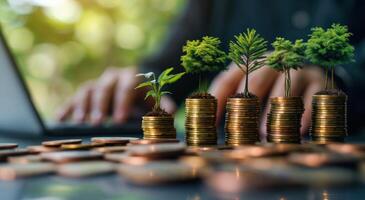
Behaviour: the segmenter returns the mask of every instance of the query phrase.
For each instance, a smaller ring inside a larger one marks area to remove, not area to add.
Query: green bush
[[[301,40],[296,40],[294,44],[290,41],[280,37],[277,37],[275,41],[272,44],[274,50],[267,60],[267,64],[272,68],[280,72],[284,73],[285,77],[285,81],[284,85],[285,91],[285,97],[291,96],[291,81],[290,70],[292,69],[296,70],[302,67],[304,60],[304,55],[306,44]]]
[[[183,51],[184,55],[181,58],[181,64],[184,68],[187,73],[192,74],[199,74],[199,91],[205,90],[201,88],[201,83],[200,78],[202,73],[207,72],[215,72],[227,69],[226,68],[226,62],[227,56],[225,52],[220,49],[220,42],[219,38],[206,36],[201,39],[202,40],[197,40],[187,41],[186,45],[183,47]]]
[[[312,33],[308,36],[310,37],[307,43],[307,47],[305,51],[305,54],[308,60],[312,63],[320,66],[324,68],[326,72],[326,80],[325,89],[328,89],[328,72],[330,69],[332,74],[331,79],[332,84],[332,89],[334,89],[334,82],[333,77],[334,71],[334,67],[339,65],[348,63],[354,61],[354,48],[349,42],[349,38],[352,34],[348,32],[348,27],[338,24],[332,24],[332,26],[326,30],[320,27],[312,28]]]

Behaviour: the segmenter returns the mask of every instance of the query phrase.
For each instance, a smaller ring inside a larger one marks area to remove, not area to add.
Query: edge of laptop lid
[[[0,135],[15,135],[33,136],[40,135],[46,132],[44,125],[34,105],[27,87],[22,77],[12,54],[3,34],[1,24],[0,27]]]

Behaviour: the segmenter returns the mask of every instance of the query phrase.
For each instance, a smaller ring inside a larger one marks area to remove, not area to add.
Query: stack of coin
[[[216,98],[210,97],[212,98],[190,98],[186,99],[186,122],[185,120],[186,141],[187,145],[192,146],[203,146],[216,145],[217,143],[216,118],[217,102]]]
[[[172,116],[168,115],[163,115],[165,116],[143,116],[142,124],[142,128],[144,133],[144,139],[161,139],[172,138],[176,138],[176,130],[174,127],[174,119]]]
[[[270,99],[271,107],[270,113],[268,114],[267,125],[267,130],[268,134],[267,138],[269,142],[278,143],[300,143],[300,136],[301,120],[304,109],[303,102],[301,97],[276,97]]]
[[[227,102],[227,109],[225,125],[226,139],[226,144],[231,146],[235,146],[245,144],[251,144],[257,142],[259,139],[258,133],[259,117],[259,112],[260,110],[259,105],[259,101],[257,97],[252,98],[229,98]]]
[[[323,143],[334,142],[343,142],[344,138],[347,134],[347,116],[346,112],[347,108],[347,96],[343,94],[341,95],[314,95],[312,103],[312,118],[311,135],[313,140],[317,142]]]

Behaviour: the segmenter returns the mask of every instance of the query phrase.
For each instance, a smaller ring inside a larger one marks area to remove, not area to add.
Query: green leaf
[[[166,80],[166,83],[169,84],[175,83],[177,81],[185,74],[185,72],[181,72],[183,73],[180,73],[170,76],[169,79]]]
[[[152,84],[151,81],[147,81],[147,82],[140,83],[137,87],[134,88],[137,89],[144,87],[151,86],[152,88]]]
[[[144,100],[145,100],[149,97],[153,97],[155,99],[157,96],[154,90],[151,90],[147,92],[145,97]]]
[[[175,68],[171,67],[169,68],[168,68],[162,72],[158,78],[158,82],[160,82],[168,76],[171,71],[173,71],[173,69]]]
[[[303,64],[304,60],[304,56],[305,42],[304,44],[302,40],[296,40],[293,44],[292,42],[281,37],[277,37],[275,41],[272,44],[273,48],[274,46],[274,51],[268,56],[267,60],[267,64],[272,68],[278,71],[284,71],[288,69],[296,69],[300,68]]]
[[[338,24],[332,24],[332,26],[326,30],[320,27],[313,28],[306,46],[305,53],[307,59],[312,63],[320,66],[327,67],[335,66],[348,63],[354,61],[354,48],[349,42],[352,35],[348,30],[347,26],[345,26]]]
[[[245,72],[248,66],[248,73],[252,72],[258,69],[265,64],[261,62],[257,62],[257,60],[262,59],[264,55],[267,50],[267,42],[260,35],[256,33],[256,30],[252,29],[247,29],[246,32],[241,33],[235,36],[235,40],[229,42],[229,50],[228,57],[240,68]]]
[[[173,94],[171,92],[167,91],[162,91],[161,93],[161,97],[163,95],[169,94]]]

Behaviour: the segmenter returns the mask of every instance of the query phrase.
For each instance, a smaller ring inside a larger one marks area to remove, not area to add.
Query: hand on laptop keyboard
[[[80,123],[89,122],[94,125],[99,125],[107,118],[110,110],[112,114],[113,122],[120,124],[127,120],[134,106],[151,107],[153,102],[144,102],[144,91],[134,89],[139,82],[139,79],[135,76],[137,72],[136,68],[131,67],[127,68],[109,68],[96,80],[87,82],[80,87],[76,93],[58,112],[57,117],[61,121],[71,120]],[[162,107],[168,112],[173,112],[177,106],[175,104],[170,98],[166,97],[161,100]]]

